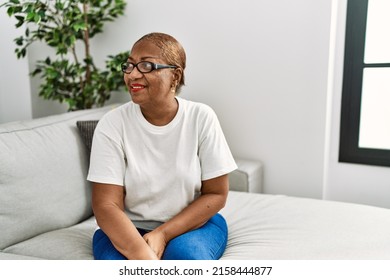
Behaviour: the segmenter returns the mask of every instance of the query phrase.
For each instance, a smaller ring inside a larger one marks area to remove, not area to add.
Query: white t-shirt
[[[178,112],[172,121],[164,126],[154,126],[144,118],[139,106],[131,101],[107,113],[99,122],[94,133],[88,178],[89,181],[119,185],[126,187],[125,206],[129,217],[133,222],[140,221],[150,221],[165,222],[178,213],[195,199],[199,194],[202,180],[208,180],[229,173],[237,168],[215,113],[209,106],[177,97],[179,105]]]

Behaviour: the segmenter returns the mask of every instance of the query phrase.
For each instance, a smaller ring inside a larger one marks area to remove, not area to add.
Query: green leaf
[[[26,53],[26,49],[24,47],[23,50],[22,48],[18,54],[18,58],[23,57],[25,57]]]
[[[22,46],[24,41],[24,40],[23,36],[21,36],[14,39],[14,40],[17,46]]]
[[[78,22],[73,25],[73,29],[77,32],[80,30],[86,30],[87,28],[86,24],[83,22]]]
[[[36,68],[31,74],[31,76],[35,76],[43,71],[41,70],[43,69],[37,68]]]
[[[71,47],[75,44],[76,38],[77,37],[73,35],[69,37],[67,39],[66,37],[66,42],[69,47]]]
[[[24,21],[25,18],[24,17],[19,15],[15,15],[15,18],[19,21]]]
[[[7,13],[10,17],[11,16],[14,14],[14,6],[13,8],[12,6],[7,9]]]
[[[61,1],[56,1],[55,6],[56,9],[59,10],[63,10],[64,8],[64,3],[60,2]]]
[[[34,21],[37,25],[38,24],[41,22],[41,16],[39,14],[35,14],[34,17]]]
[[[26,20],[29,21],[33,21],[35,17],[35,14],[32,10],[30,13],[29,11],[27,15],[26,16]]]
[[[19,20],[15,25],[16,28],[18,28],[24,24],[24,20]]]
[[[59,72],[57,72],[53,69],[52,68],[48,68],[46,72],[48,78],[53,79],[57,78],[59,76],[58,73]]]

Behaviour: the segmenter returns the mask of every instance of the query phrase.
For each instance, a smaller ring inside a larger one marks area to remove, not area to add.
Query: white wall
[[[327,73],[331,0],[298,0],[294,1],[284,0],[271,1],[245,0],[182,1],[178,0],[156,1],[135,0],[128,3],[126,16],[108,26],[107,31],[103,36],[97,38],[99,48],[94,50],[102,55],[112,50],[118,51],[130,47],[135,40],[146,33],[156,31],[170,33],[180,41],[186,49],[188,58],[188,68],[186,72],[187,84],[182,93],[183,97],[207,103],[213,107],[217,113],[234,154],[241,157],[251,158],[263,161],[265,169],[264,185],[266,193],[278,193],[319,198],[322,194],[324,159]]]
[[[323,199],[345,201],[385,207],[390,208],[390,169],[387,167],[378,167],[358,164],[338,163],[340,119],[342,84],[345,31],[346,12],[347,0],[334,1],[334,17],[331,48],[329,82],[329,105],[328,132],[326,151],[324,190]]]
[[[14,52],[15,46],[13,40],[22,34],[23,30],[16,30],[14,27],[16,21],[8,17],[6,11],[3,7],[0,11],[0,32],[1,36],[0,53],[0,123],[9,122],[24,119],[31,119],[32,115],[30,91],[30,80],[28,74],[29,72],[27,60],[23,59],[18,60]],[[0,1],[0,5],[4,2]]]
[[[264,163],[264,180],[265,192],[320,198],[322,194],[324,159],[326,95],[330,16],[331,9],[330,0],[276,0],[272,1],[258,0],[207,0],[193,1],[171,0],[134,0],[128,2],[126,15],[107,25],[105,33],[94,39],[92,52],[101,58],[100,65],[107,55],[129,49],[135,40],[146,33],[157,31],[169,33],[176,37],[186,49],[188,58],[187,84],[182,93],[183,97],[209,104],[217,112],[233,153],[237,156],[260,160]],[[57,103],[45,101],[36,96],[38,84],[36,80],[32,82],[32,101],[34,117],[61,111]],[[28,52],[31,68],[35,60],[46,57],[48,50],[40,46],[35,46]],[[122,97],[128,98],[126,92]]]

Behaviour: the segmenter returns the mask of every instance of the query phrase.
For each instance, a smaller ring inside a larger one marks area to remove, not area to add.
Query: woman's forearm
[[[214,215],[223,208],[224,204],[224,199],[220,195],[210,194],[205,194],[207,195],[202,195],[180,213],[170,220],[159,227],[158,230],[162,230],[167,241],[179,235],[189,231],[200,227],[204,224]]]
[[[106,234],[116,249],[128,259],[140,260],[153,259],[157,259],[157,257],[139,233],[135,226],[128,218],[124,212],[119,209],[115,209],[114,207],[107,207],[101,207],[101,209],[96,211],[96,219],[99,226]]]
[[[123,199],[124,201],[124,196],[123,187],[114,185],[94,183],[93,185],[92,200],[92,206],[98,225],[109,238],[112,243],[117,250],[128,259],[157,259],[156,254],[151,249],[139,233],[135,226],[130,220],[125,213]]]

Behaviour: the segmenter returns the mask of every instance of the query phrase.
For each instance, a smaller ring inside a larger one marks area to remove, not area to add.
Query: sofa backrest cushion
[[[86,180],[89,159],[86,148],[75,122],[81,120],[99,119],[116,105],[110,105],[102,108],[78,111],[27,121],[14,122],[0,125],[0,249],[48,231],[70,226],[76,224],[92,215],[90,184]]]

